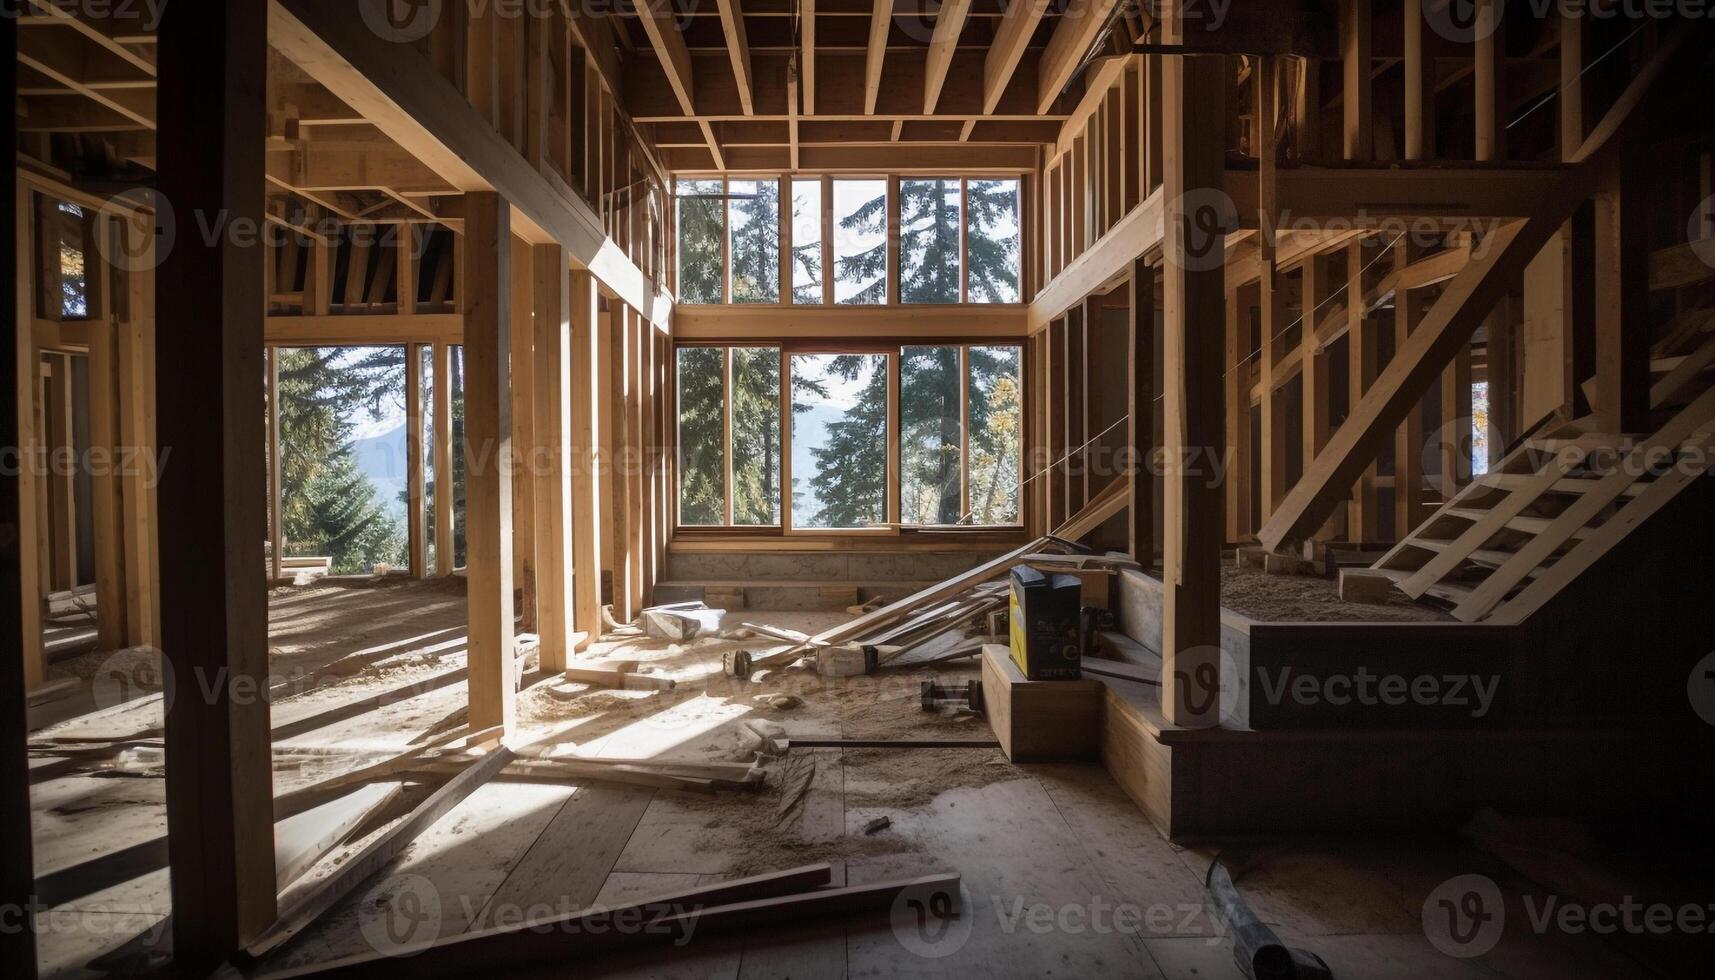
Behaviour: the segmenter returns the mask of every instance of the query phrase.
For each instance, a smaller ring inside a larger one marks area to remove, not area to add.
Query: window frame
[[[737,171],[727,174],[678,174],[673,177],[672,194],[676,203],[680,182],[711,181],[720,183],[721,245],[720,301],[713,303],[680,302],[675,305],[696,309],[740,307],[746,310],[830,310],[933,309],[971,306],[991,310],[1013,310],[1027,308],[1027,257],[1022,243],[1027,242],[1032,220],[1027,204],[1030,175],[1028,171],[959,174],[941,169],[919,173],[882,173],[865,172],[806,174],[788,171],[766,172]],[[912,180],[957,180],[959,193],[959,288],[956,302],[903,302],[901,296],[901,183]],[[834,183],[839,180],[872,180],[885,182],[887,195],[885,297],[880,304],[839,303],[835,300]],[[780,189],[778,301],[771,303],[734,303],[731,292],[732,267],[730,213],[730,183],[735,180],[775,180]],[[971,302],[969,248],[971,228],[969,186],[972,181],[1016,181],[1020,250],[1015,262],[1020,299],[1012,303]],[[793,184],[812,181],[820,183],[822,295],[819,303],[799,303],[794,300],[793,227]],[[679,229],[675,220],[672,249],[675,258],[680,255]],[[678,294],[682,270],[675,262],[674,287]]]
[[[671,376],[677,380],[679,350],[687,348],[723,348],[722,426],[724,459],[723,488],[724,524],[683,524],[679,515],[681,473],[675,472],[672,498],[674,506],[673,535],[675,539],[775,537],[818,538],[899,537],[922,533],[1014,536],[1026,530],[1030,509],[1023,495],[1027,483],[1030,419],[1030,345],[1026,337],[962,338],[924,338],[892,337],[869,340],[826,341],[812,338],[744,339],[683,338],[674,341]],[[970,349],[1010,347],[1018,350],[1021,427],[1018,460],[1019,501],[1016,521],[1003,524],[901,524],[902,458],[900,401],[904,347],[956,347],[959,351],[961,516],[971,515],[971,474]],[[869,528],[810,528],[794,526],[792,510],[792,357],[807,354],[883,354],[888,360],[886,523]],[[731,351],[736,348],[778,348],[780,360],[780,524],[769,525],[734,525],[732,454]],[[681,452],[676,392],[672,434],[675,460]]]

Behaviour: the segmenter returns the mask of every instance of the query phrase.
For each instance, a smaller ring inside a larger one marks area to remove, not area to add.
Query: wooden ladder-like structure
[[[1646,438],[1628,438],[1592,430],[1590,419],[1559,423],[1520,444],[1487,473],[1479,476],[1371,567],[1395,579],[1396,587],[1414,599],[1427,595],[1451,604],[1454,617],[1462,621],[1520,622],[1595,562],[1697,478],[1708,472],[1715,441],[1715,336],[1700,333],[1688,339],[1699,343],[1689,355],[1657,357],[1652,363],[1651,408],[1667,419]]]

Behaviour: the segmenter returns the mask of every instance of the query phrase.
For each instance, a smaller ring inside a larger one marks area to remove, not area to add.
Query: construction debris
[[[702,635],[718,632],[726,610],[710,608],[701,600],[646,608],[642,611],[639,622],[646,635],[681,642],[690,641]]]
[[[568,667],[564,672],[565,679],[581,683],[611,688],[633,690],[673,690],[677,683],[672,679],[637,673],[633,662],[630,667],[604,664],[598,666]]]
[[[864,826],[863,831],[866,835],[873,835],[891,826],[891,819],[885,815],[874,819],[870,821]]]

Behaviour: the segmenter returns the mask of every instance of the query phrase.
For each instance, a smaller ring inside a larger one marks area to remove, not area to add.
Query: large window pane
[[[861,528],[886,522],[888,357],[884,354],[809,354],[792,356],[792,521],[794,528]]]
[[[903,347],[900,372],[901,478],[901,522],[907,524],[955,524],[961,518],[961,391],[960,348],[950,347]]]
[[[968,301],[973,302],[1015,303],[1020,301],[1020,264],[1019,183],[1017,179],[995,180],[972,180],[968,182],[969,235],[967,248],[969,267]]]
[[[823,302],[822,238],[822,185],[820,179],[794,179],[791,184],[793,197],[792,226],[792,302],[800,304],[819,304]]]
[[[835,261],[835,302],[845,304],[878,304],[886,302],[887,254],[887,205],[885,180],[833,180],[833,209]]]
[[[718,180],[676,180],[679,290],[678,301],[685,303],[721,303],[724,272],[722,265],[722,246],[724,231],[724,216],[722,182]]]
[[[684,347],[677,350],[678,375],[677,380],[679,428],[680,511],[679,520],[682,525],[719,525],[725,522],[724,478],[725,466],[724,428],[722,414],[724,395],[725,349],[710,347]]]
[[[730,180],[728,186],[728,223],[730,239],[731,277],[730,297],[733,303],[775,303],[779,301],[780,279],[779,256],[780,205],[778,179],[762,180]]]
[[[734,525],[778,525],[780,521],[780,477],[781,457],[780,352],[777,347],[762,348],[733,348],[731,354]]]
[[[1016,524],[1020,522],[1020,475],[1023,437],[1022,348],[1014,346],[972,347],[969,351],[969,390],[970,406],[969,465],[971,522],[978,524]]]
[[[284,555],[292,557],[329,557],[333,574],[369,573],[377,563],[406,566],[406,442],[403,347],[276,348],[280,364],[281,523]]]
[[[960,256],[960,182],[956,178],[900,181],[901,243],[900,299],[907,303],[955,303],[959,301],[961,261]]]

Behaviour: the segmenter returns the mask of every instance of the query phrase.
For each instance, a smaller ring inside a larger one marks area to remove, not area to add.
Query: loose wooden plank
[[[653,790],[626,786],[593,784],[578,786],[534,843],[522,856],[477,921],[485,923],[496,921],[497,912],[510,917],[517,911],[541,904],[556,908],[585,908],[596,902],[618,858],[654,796]]]

